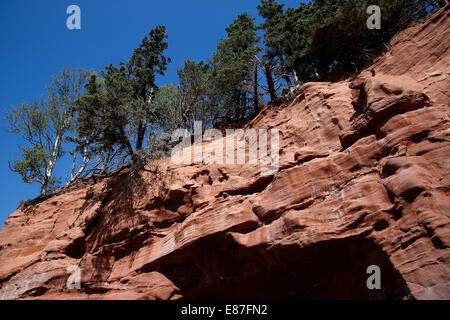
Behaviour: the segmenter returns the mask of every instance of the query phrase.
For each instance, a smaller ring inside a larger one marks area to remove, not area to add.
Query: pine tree
[[[284,5],[272,0],[261,0],[261,4],[257,6],[259,15],[266,20],[258,27],[264,31],[264,42],[265,48],[263,64],[268,65],[274,65],[275,62],[278,62],[280,66],[281,75],[284,79],[289,87],[291,87],[292,83],[289,76],[289,69],[287,65],[285,52],[286,42],[285,24],[286,16],[283,9]]]
[[[135,49],[131,58],[125,65],[130,79],[133,92],[133,99],[132,103],[135,114],[138,119],[136,123],[137,127],[136,150],[142,149],[147,125],[150,117],[149,106],[157,88],[155,83],[156,79],[156,75],[164,75],[164,71],[167,69],[167,65],[171,60],[162,54],[168,47],[168,43],[164,40],[168,37],[165,33],[166,29],[164,26],[158,26],[149,32],[148,36],[145,36],[140,46]]]
[[[267,19],[262,26],[266,32],[265,42],[267,49],[266,56],[273,57],[277,51],[273,49],[274,44],[281,43],[285,59],[286,70],[296,74],[301,82],[325,78],[334,73],[342,71],[350,72],[357,72],[374,58],[392,37],[414,19],[423,16],[423,1],[413,0],[375,0],[370,2],[363,0],[314,0],[308,3],[301,3],[299,7],[287,9],[282,17],[280,6],[272,1],[263,1],[259,8],[260,14]],[[381,29],[369,30],[366,24],[368,16],[366,10],[369,5],[378,5],[381,9]],[[440,5],[439,1],[432,1],[436,8]]]
[[[255,62],[255,56],[262,50],[257,44],[261,38],[256,34],[257,28],[254,23],[254,19],[250,17],[246,12],[238,16],[230,26],[226,28],[227,36],[218,46],[216,52],[213,56],[210,62],[211,66],[211,72],[210,76],[212,88],[212,92],[214,97],[211,102],[217,105],[219,110],[222,110],[221,117],[226,121],[234,119],[239,120],[247,116],[249,97],[254,92],[252,87]]]
[[[131,111],[132,91],[129,85],[129,81],[124,67],[118,68],[111,65],[106,68],[106,72],[102,72],[104,85],[102,86],[97,79],[97,75],[92,75],[86,87],[86,94],[77,101],[78,110],[77,127],[79,137],[97,145],[96,149],[103,151],[110,151],[118,148],[129,156],[133,156],[134,152],[130,140],[130,134],[127,129],[131,122]]]

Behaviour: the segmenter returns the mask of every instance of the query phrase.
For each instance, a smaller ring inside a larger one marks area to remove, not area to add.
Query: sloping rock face
[[[450,117],[449,113],[450,57],[448,51],[450,23],[448,6],[423,23],[408,28],[393,39],[386,54],[354,79],[333,83],[308,83],[298,88],[292,101],[278,101],[278,105],[267,107],[246,129],[280,129],[279,171],[264,176],[259,165],[173,164],[169,159],[149,164],[139,171],[124,170],[112,177],[97,182],[79,181],[41,204],[14,212],[6,222],[0,235],[0,299],[282,299],[450,299]],[[381,272],[381,289],[369,290],[367,267],[377,265]],[[69,287],[67,283],[75,266],[80,272],[80,289]]]

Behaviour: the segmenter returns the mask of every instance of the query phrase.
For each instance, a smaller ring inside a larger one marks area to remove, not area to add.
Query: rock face
[[[307,83],[296,89],[293,101],[281,100],[265,109],[246,128],[280,130],[279,170],[270,176],[262,175],[259,165],[173,164],[169,159],[148,164],[141,170],[124,169],[113,176],[99,181],[79,181],[42,203],[14,212],[6,222],[0,235],[0,299],[286,299],[450,299],[450,104],[449,5],[423,23],[407,28],[393,39],[385,55],[353,79],[334,83]],[[369,290],[366,283],[369,276],[367,267],[377,265],[381,272],[381,289]],[[81,284],[80,290],[66,286],[73,267],[79,267]]]

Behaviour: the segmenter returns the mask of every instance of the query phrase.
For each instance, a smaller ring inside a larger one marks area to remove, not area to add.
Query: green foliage
[[[181,91],[179,86],[175,86],[171,84],[159,88],[151,104],[152,112],[155,116],[155,120],[153,123],[155,130],[160,129],[161,131],[165,131],[170,132],[174,130],[183,125],[183,109]]]
[[[163,75],[170,60],[163,55],[168,46],[166,41],[165,26],[156,26],[143,40],[140,46],[134,50],[133,54],[129,61],[121,64],[120,68],[109,65],[101,75],[104,79],[100,82],[96,76],[92,76],[86,88],[86,93],[77,103],[77,111],[78,115],[77,128],[79,137],[83,140],[96,145],[96,149],[106,153],[115,150],[124,155],[132,157],[135,151],[130,143],[136,139],[136,150],[142,149],[144,138],[147,129],[158,115],[152,109],[151,103],[157,89],[155,82],[156,75]]]
[[[257,6],[258,12],[260,16],[265,20],[259,27],[261,29],[265,31],[264,39],[265,50],[265,55],[270,61],[276,58],[284,55],[283,40],[283,35],[284,31],[283,28],[284,18],[285,20],[283,5],[278,3],[273,0],[263,0],[259,6]]]
[[[133,119],[139,116],[131,112],[132,90],[124,67],[118,68],[111,65],[106,67],[106,71],[102,73],[103,79],[103,84],[98,80],[96,75],[92,75],[86,87],[86,92],[77,102],[77,126],[78,136],[82,139],[96,145],[96,149],[103,151],[112,150],[117,147],[131,157],[134,153],[126,130],[128,125],[133,122]]]
[[[133,90],[134,97],[143,99],[145,102],[152,96],[151,89],[156,87],[155,80],[155,76],[158,74],[163,76],[168,64],[171,60],[163,55],[163,53],[168,47],[168,43],[164,40],[168,37],[165,33],[166,28],[163,26],[158,26],[149,32],[148,37],[145,36],[140,46],[134,50],[134,52],[130,60],[125,64],[128,72]]]
[[[150,132],[160,132],[170,133],[179,128],[193,129],[193,124],[194,120],[201,120],[210,124],[212,123],[214,114],[209,107],[208,99],[210,90],[209,83],[209,66],[203,62],[197,63],[191,60],[185,60],[183,68],[178,70],[179,80],[180,85],[176,86],[172,84],[163,86],[157,89],[148,109],[150,116]]]
[[[184,128],[192,128],[193,120],[201,120],[206,124],[213,125],[215,112],[212,108],[212,104],[208,101],[211,89],[209,83],[210,66],[202,62],[197,63],[191,60],[186,60],[182,69],[178,70],[179,82],[179,91],[181,103],[181,123]]]
[[[164,76],[164,72],[167,68],[167,65],[171,60],[162,54],[168,47],[168,43],[164,40],[168,37],[165,33],[166,29],[164,26],[158,26],[149,32],[148,37],[146,36],[139,47],[135,49],[131,59],[122,65],[126,66],[133,95],[133,100],[131,105],[133,109],[129,111],[133,111],[135,116],[134,119],[137,130],[136,145],[136,149],[142,149],[144,138],[148,122],[151,120],[152,115],[149,108],[149,105],[156,89],[155,79],[157,74]]]
[[[288,8],[285,12],[282,5],[273,0],[262,0],[258,10],[264,21],[259,27],[265,31],[265,57],[270,61],[278,59],[284,73],[297,76],[299,81],[305,82],[328,76],[338,71],[347,70],[356,71],[372,60],[389,40],[408,23],[413,19],[422,17],[428,13],[423,7],[425,2],[416,0],[376,0],[372,1],[358,0],[314,0],[308,3],[302,3],[296,8]],[[369,16],[366,11],[369,5],[378,5],[381,9],[381,29],[369,30],[365,24]],[[437,6],[442,5],[436,1],[432,1]]]
[[[285,32],[286,24],[286,18],[284,14],[283,5],[278,3],[273,0],[262,0],[260,5],[257,7],[259,15],[265,20],[258,28],[264,31],[264,40],[265,50],[263,58],[264,58],[264,62],[272,65],[276,62],[278,62],[280,66],[280,76],[285,79],[286,83],[291,87],[291,81],[288,74],[289,72],[286,60],[286,50],[288,50],[285,45],[290,43],[286,41],[287,33]]]
[[[81,69],[75,70],[64,68],[59,74],[52,79],[51,85],[47,87],[48,99],[39,101],[32,104],[23,104],[18,107],[13,107],[6,116],[10,131],[19,134],[26,143],[20,147],[21,153],[21,158],[13,158],[13,164],[9,166],[11,170],[20,174],[25,183],[41,183],[41,196],[46,195],[54,191],[62,180],[53,176],[53,170],[57,161],[63,156],[65,151],[63,146],[74,127],[74,121],[75,101],[81,93],[89,72]]]
[[[387,43],[404,25],[413,14],[416,0],[381,0],[368,2],[359,0],[315,0],[313,4],[313,10],[310,15],[308,33],[310,37],[307,42],[309,46],[303,56],[306,62],[313,64],[320,75],[325,75],[338,70],[346,65],[363,66],[374,57],[369,54],[376,51],[383,43]],[[366,25],[368,15],[365,11],[369,5],[378,5],[381,9],[381,22],[382,28],[378,30],[369,30]]]
[[[22,159],[14,158],[11,170],[20,173],[24,182],[31,183],[40,181],[44,176],[41,168],[45,168],[47,162],[50,155],[49,151],[52,144],[50,137],[51,132],[48,131],[49,113],[45,108],[42,101],[36,102],[30,105],[23,104],[18,107],[13,107],[6,117],[9,123],[10,131],[19,134],[29,145],[28,147],[20,146]]]
[[[256,34],[257,28],[253,19],[246,13],[238,16],[230,26],[226,28],[227,38],[222,40],[217,49],[210,62],[211,67],[210,82],[212,96],[211,103],[215,104],[215,108],[218,112],[218,119],[227,121],[233,119],[240,120],[247,116],[249,96],[252,92],[253,74],[256,56],[262,49],[256,44],[260,41],[260,37]]]
[[[290,8],[286,11],[286,17],[283,25],[284,43],[284,50],[286,57],[287,70],[291,72],[296,72],[299,80],[303,82],[313,79],[315,75],[315,67],[313,62],[307,59],[308,51],[311,45],[312,41],[310,34],[310,27],[312,16],[314,11],[311,3],[305,4],[303,2],[300,6],[294,9]]]

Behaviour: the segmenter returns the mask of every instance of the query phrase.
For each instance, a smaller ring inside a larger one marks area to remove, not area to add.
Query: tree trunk
[[[281,69],[283,74],[283,78],[284,78],[290,90],[292,88],[292,84],[291,80],[287,74],[286,70],[286,66],[285,61],[283,55],[284,54],[280,54],[279,58],[280,58]]]
[[[318,80],[320,77],[320,76],[316,68],[314,66],[313,70],[314,68],[314,73]]]
[[[130,142],[126,134],[125,130],[123,126],[122,125],[120,129],[121,133],[123,142],[128,151],[130,156],[133,156],[134,154],[134,152]]]
[[[136,146],[136,150],[141,150],[143,146],[144,136],[145,138],[146,124],[145,126],[144,122],[140,121],[138,127],[137,137]]]
[[[255,115],[259,113],[259,106],[258,87],[258,65],[255,65],[254,76],[254,86],[253,99],[254,109]]]
[[[41,187],[40,196],[43,197],[47,195],[48,180],[46,178],[43,183],[42,182]]]
[[[269,93],[271,101],[275,100],[276,98],[275,89],[271,71],[271,67],[269,64],[265,64],[265,70],[267,83],[268,85]]]
[[[247,109],[247,94],[245,91],[242,95],[242,108],[240,114],[240,118],[239,116],[240,120],[241,120],[245,118],[245,116]]]
[[[73,162],[71,174],[71,177],[67,184],[67,185],[73,182],[81,176],[90,160],[87,153],[88,149],[87,144],[83,149],[83,160],[81,165],[78,171],[75,173],[76,152],[75,150],[73,153]]]
[[[293,71],[295,84],[296,86],[299,85],[299,80],[297,75],[295,71],[296,70]]]
[[[236,89],[234,89],[233,99],[234,103],[234,114],[229,118],[235,117],[233,118],[237,118],[239,117],[241,102],[242,104],[241,93]]]
[[[144,147],[143,146],[147,125],[146,121],[140,121],[138,125],[137,136],[136,146],[136,150],[140,150]],[[144,94],[144,99],[146,99],[146,110],[147,116],[149,116],[150,108],[151,102],[152,104],[154,88],[152,87],[151,86],[149,95],[147,98]]]
[[[111,160],[111,155],[112,151],[110,150],[109,149],[106,153],[101,170],[102,175],[103,174],[107,173],[110,160]]]
[[[76,150],[72,151],[71,153],[73,157],[73,160],[72,167],[70,175],[70,179],[67,183],[66,185],[69,185],[71,182],[74,176],[76,165]]]
[[[41,196],[45,196],[47,194],[48,190],[48,185],[51,179],[56,162],[59,155],[61,146],[62,138],[62,134],[58,133],[55,139],[54,146],[53,146],[49,161],[48,161],[45,172],[45,176],[44,180],[42,184],[41,192]]]

